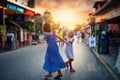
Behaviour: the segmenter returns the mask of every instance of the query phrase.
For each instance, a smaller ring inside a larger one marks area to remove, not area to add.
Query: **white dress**
[[[69,43],[65,45],[65,53],[67,58],[70,59],[74,59],[73,47],[71,43]],[[70,38],[67,36],[65,36],[67,43],[69,41],[73,41],[75,38],[74,37]]]
[[[77,37],[80,37],[81,36],[80,31],[77,31],[76,34]]]

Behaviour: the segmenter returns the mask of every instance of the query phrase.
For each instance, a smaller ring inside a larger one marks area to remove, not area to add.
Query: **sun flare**
[[[61,26],[64,26],[69,28],[70,29],[74,29],[74,28],[76,24],[80,24],[80,19],[78,18],[78,14],[77,14],[72,11],[67,10],[65,11],[54,12],[53,14],[53,17],[56,22],[60,22]]]
[[[87,16],[84,16],[88,14],[87,12],[81,12],[81,13],[73,9],[64,7],[62,7],[60,8],[58,9],[60,10],[56,9],[51,10],[47,9],[52,13],[53,18],[55,22],[59,22],[61,27],[62,26],[69,28],[67,29],[74,29],[76,26],[76,24],[81,24],[85,23]],[[41,9],[42,11],[40,12],[47,10],[42,8]],[[39,9],[38,11],[40,11]]]

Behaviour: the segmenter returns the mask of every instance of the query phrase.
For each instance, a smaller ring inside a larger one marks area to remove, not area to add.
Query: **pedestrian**
[[[80,38],[81,35],[79,30],[76,32],[77,42],[79,42]]]
[[[65,27],[62,28],[63,38],[66,36],[66,31]]]
[[[48,73],[48,74],[44,76],[46,77],[52,77],[52,73],[58,71],[58,74],[53,78],[56,79],[60,79],[58,78],[62,77],[61,69],[66,67],[66,65],[61,56],[59,52],[59,48],[56,41],[56,37],[62,40],[63,41],[65,40],[62,39],[53,32],[55,31],[52,31],[52,28],[50,24],[49,23],[45,23],[43,27],[43,31],[45,35],[45,38],[47,43],[47,47],[46,51],[45,60],[43,67],[43,69],[47,71]]]
[[[83,31],[81,34],[82,42],[84,42],[85,35]]]
[[[61,28],[60,27],[58,33],[59,37],[63,39],[63,33]],[[61,40],[59,40],[59,46],[62,45],[63,47],[64,42],[61,42]]]
[[[14,33],[9,30],[8,29],[7,35],[5,47],[5,50],[12,50],[15,39],[14,37]]]
[[[74,60],[73,45],[73,43],[75,39],[74,36],[74,32],[73,31],[69,31],[67,35],[66,34],[65,39],[67,42],[65,48],[65,52],[66,56],[68,59],[68,61],[66,63],[67,67],[70,67],[70,72],[75,72],[75,71],[72,66],[72,63]]]

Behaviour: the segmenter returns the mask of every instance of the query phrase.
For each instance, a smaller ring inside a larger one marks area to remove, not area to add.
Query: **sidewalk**
[[[23,48],[30,46],[33,46],[31,45],[25,45],[27,46],[22,46],[15,49],[7,50],[0,50],[0,54],[7,52],[18,50],[18,49]]]
[[[115,68],[115,65],[117,60],[117,56],[112,53],[116,53],[117,52],[113,49],[111,47],[110,52],[109,54],[99,54],[98,52],[98,48],[97,47],[95,48],[91,48],[91,50],[94,54],[103,64],[106,68],[111,74],[114,78],[116,80],[120,80],[120,72],[119,74]],[[88,44],[88,42],[85,38],[85,42],[87,46]],[[113,47],[113,46],[112,45],[112,47]]]
[[[115,68],[115,66],[117,58],[114,56],[110,54],[100,54],[97,52],[97,48],[93,48],[91,49],[94,54],[103,64],[111,74],[115,79],[116,80],[120,80],[120,72],[119,74]]]

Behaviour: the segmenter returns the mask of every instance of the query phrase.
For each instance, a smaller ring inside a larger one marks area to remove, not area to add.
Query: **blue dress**
[[[47,48],[45,57],[45,61],[43,67],[43,69],[49,72],[55,72],[61,69],[61,68],[65,68],[66,66],[66,65],[61,56],[59,52],[59,49],[56,41],[56,37],[54,33],[51,35],[45,34],[45,36],[47,43]]]

